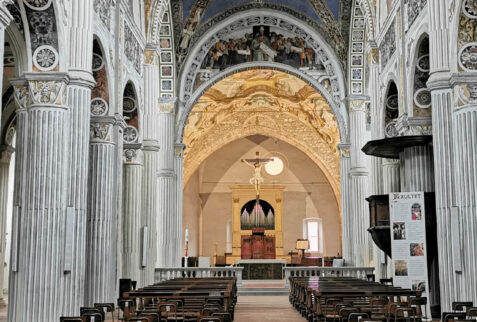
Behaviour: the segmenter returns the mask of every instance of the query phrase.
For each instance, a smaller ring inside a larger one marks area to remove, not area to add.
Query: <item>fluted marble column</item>
[[[141,241],[146,244],[147,249],[141,253],[141,264],[140,279],[138,282],[138,287],[150,285],[154,282],[154,270],[156,265],[157,253],[157,202],[156,198],[157,190],[157,155],[159,150],[158,135],[159,114],[158,103],[159,91],[157,90],[160,86],[159,81],[158,49],[148,45],[145,54],[146,60],[143,66],[144,78],[144,107],[143,130],[143,145],[144,167],[143,192],[143,208],[141,220]]]
[[[66,86],[69,80],[65,73],[30,73],[25,75],[25,79],[12,80],[18,105],[14,199],[9,294],[8,320],[13,322],[36,321],[58,321],[62,312],[65,295],[69,293],[68,280],[74,253],[70,246],[72,241],[67,231],[72,214],[67,211],[66,194],[68,190],[67,176],[68,140],[68,110],[66,99]]]
[[[92,73],[92,53],[93,33],[92,29],[93,9],[93,0],[86,0],[79,2],[72,1],[71,14],[69,18],[69,68],[70,82],[68,88],[68,104],[70,108],[68,133],[69,141],[69,154],[67,170],[68,175],[67,184],[68,191],[66,200],[71,219],[69,226],[72,244],[68,246],[73,250],[71,268],[64,283],[68,291],[64,295],[64,308],[62,313],[66,316],[78,315],[84,299],[86,235],[88,179],[90,113],[91,90],[95,83]]]
[[[340,154],[340,174],[341,196],[342,227],[342,255],[347,266],[353,262],[352,254],[353,256],[352,247],[352,225],[350,197],[350,179],[349,175],[350,169],[350,144],[339,144]]]
[[[369,207],[366,200],[368,191],[368,179],[367,162],[365,154],[360,150],[366,144],[366,120],[365,101],[359,100],[350,100],[350,130],[351,152],[350,189],[350,216],[352,219],[351,227],[352,245],[352,265],[359,266],[369,266],[372,258],[372,246],[369,232],[367,230],[369,227]]]
[[[456,244],[453,240],[452,217],[456,218],[457,209],[456,204],[455,174],[454,172],[455,166],[453,158],[454,150],[452,116],[452,106],[453,94],[450,85],[450,51],[449,22],[448,15],[450,2],[438,0],[428,0],[429,16],[430,56],[430,78],[427,84],[432,96],[432,114],[434,158],[436,205],[437,228],[439,259],[439,274],[441,298],[441,311],[451,311],[451,302],[459,299],[461,293],[460,286],[463,281],[462,275],[455,272],[459,267],[460,257],[453,249],[460,249],[461,245]]]
[[[434,168],[432,147],[428,145],[424,146],[416,146],[405,148],[400,154],[400,159],[403,166],[401,169],[403,179],[401,182],[401,192],[415,192],[419,191],[428,192],[434,192]]]
[[[383,159],[382,167],[383,169],[383,194],[388,194],[394,192],[400,192],[401,187],[400,180],[400,159]]]
[[[172,248],[173,250],[173,255],[171,265],[177,267],[181,267],[181,259],[183,255],[182,244],[183,246],[182,240],[183,232],[182,234],[183,204],[183,161],[185,145],[183,144],[175,144],[174,166],[176,177],[176,191],[175,200],[176,202],[175,211],[173,214],[171,231],[173,232],[172,240],[173,240]]]
[[[158,267],[173,267],[175,263],[175,255],[173,248],[172,228],[174,224],[174,217],[176,214],[176,203],[175,198],[177,189],[176,184],[176,175],[174,169],[174,150],[175,108],[176,98],[171,99],[161,98],[158,103],[158,107],[159,111],[157,128],[159,129],[159,145],[161,148],[158,154],[157,189],[157,236],[158,244],[157,263]]]
[[[123,218],[122,222],[123,228],[122,272],[121,273],[123,278],[129,278],[137,282],[140,278],[141,259],[142,247],[141,230],[143,176],[143,157],[141,149],[131,149],[125,146],[124,155],[123,178]]]
[[[6,230],[7,216],[8,208],[7,210],[8,198],[9,168],[12,154],[15,150],[10,146],[0,146],[0,299],[4,298],[3,297],[4,282],[4,267],[6,247]]]
[[[471,100],[468,105],[460,107],[454,109],[454,130],[456,178],[459,178],[456,185],[457,203],[459,210],[458,218],[460,234],[462,264],[461,273],[463,284],[458,296],[457,300],[462,301],[465,299],[477,303],[477,197],[477,154],[476,150],[477,144],[477,98],[477,83],[467,85],[470,91]]]
[[[115,264],[113,260],[115,254],[113,230],[115,210],[114,197],[116,190],[114,183],[116,160],[116,146],[113,135],[116,119],[112,117],[91,117],[89,168],[87,228],[86,261],[85,305],[91,305],[97,302],[105,303],[114,301],[111,284],[111,275],[115,273]]]

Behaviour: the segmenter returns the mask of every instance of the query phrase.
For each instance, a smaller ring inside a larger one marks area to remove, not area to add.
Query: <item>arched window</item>
[[[307,218],[303,220],[303,238],[309,240],[310,247],[308,251],[315,255],[323,253],[323,231],[322,222],[321,218]]]

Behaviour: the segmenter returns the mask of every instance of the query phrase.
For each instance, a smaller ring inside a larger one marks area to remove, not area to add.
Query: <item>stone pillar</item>
[[[11,157],[14,150],[11,146],[0,146],[0,299],[3,299],[4,279],[4,267],[6,247],[6,230],[7,216],[8,208],[7,210],[8,196],[9,170]]]
[[[158,52],[155,47],[147,47],[151,49],[145,51],[144,78],[144,106],[143,129],[143,145],[144,167],[143,192],[143,208],[141,222],[141,237],[142,245],[146,244],[147,249],[142,251],[141,256],[141,264],[140,279],[137,287],[141,287],[153,284],[154,280],[154,270],[156,266],[157,252],[157,226],[156,222],[157,216],[157,166],[158,168],[157,155],[159,150],[158,135],[159,114],[158,107],[158,88],[160,88],[159,79]]]
[[[183,213],[183,160],[185,145],[183,144],[175,144],[175,150],[174,165],[176,177],[176,194],[175,199],[176,203],[175,208],[175,212],[173,213],[172,224],[171,230],[173,234],[172,239],[172,247],[173,251],[172,264],[170,264],[174,267],[181,267],[181,259],[183,255],[182,246],[183,227],[182,223]]]
[[[353,260],[352,243],[351,219],[350,198],[350,180],[349,176],[350,166],[350,144],[339,144],[340,154],[340,175],[341,197],[341,205],[342,227],[342,255],[346,265],[351,265]]]
[[[476,274],[477,270],[477,177],[476,173],[477,157],[476,149],[477,143],[477,83],[467,84],[469,95],[469,101],[464,105],[454,107],[453,115],[454,127],[454,155],[456,174],[456,189],[458,213],[453,215],[457,216],[452,223],[452,225],[458,224],[458,230],[451,226],[450,229],[455,233],[459,232],[460,248],[458,249],[461,262],[455,263],[459,265],[456,270],[460,271],[460,277],[462,282],[460,292],[455,300],[462,301],[465,299],[477,303],[477,278]]]
[[[452,116],[452,106],[453,94],[450,85],[450,52],[449,21],[448,17],[449,9],[449,1],[428,0],[429,16],[430,56],[430,78],[427,84],[432,96],[432,115],[435,182],[437,227],[439,259],[439,274],[441,298],[441,311],[451,311],[451,303],[460,297],[461,274],[455,273],[461,257],[453,251],[460,248],[462,246],[453,242],[452,217],[456,218],[457,209],[456,204],[455,174],[454,172],[455,166],[453,158],[454,150]]]
[[[13,19],[13,18],[10,13],[6,7],[6,3],[5,5],[4,3],[0,5],[0,61],[3,62],[4,60],[4,52],[5,34],[5,30],[10,23]],[[0,75],[2,75],[0,79],[0,88],[3,88],[3,75],[4,70],[3,71],[4,63],[0,64]],[[2,130],[1,127],[2,122],[1,117],[1,112],[0,115],[0,131]],[[3,269],[3,261],[2,263],[2,271]],[[1,101],[0,103],[0,110],[1,108]],[[3,295],[0,295],[1,296],[3,297]]]
[[[25,73],[25,79],[11,80],[15,90],[15,98],[20,108],[17,111],[17,134],[12,234],[11,264],[9,294],[8,320],[13,322],[28,321],[57,321],[62,313],[65,297],[71,292],[75,292],[67,282],[73,269],[75,251],[71,249],[72,239],[69,229],[74,218],[74,213],[67,211],[66,194],[68,190],[67,174],[68,144],[68,114],[66,87],[69,80],[65,73]]]
[[[420,191],[427,192],[434,192],[434,169],[432,147],[428,145],[426,146],[416,146],[405,148],[400,154],[400,159],[403,166],[401,170],[401,175],[405,178],[401,182],[401,192],[416,192]]]
[[[360,150],[366,144],[366,117],[365,104],[364,100],[350,100],[350,130],[351,152],[350,187],[350,218],[352,218],[350,225],[350,233],[352,237],[352,265],[357,266],[369,266],[372,256],[372,247],[370,235],[367,230],[369,227],[369,207],[366,200],[368,189],[368,181],[367,162],[365,154]]]
[[[95,83],[92,73],[92,53],[93,33],[92,29],[93,9],[93,0],[85,0],[80,3],[72,2],[69,33],[69,68],[70,82],[68,87],[69,123],[68,131],[69,143],[69,163],[67,167],[68,183],[67,206],[72,215],[72,220],[69,232],[72,236],[72,242],[70,246],[73,252],[72,257],[72,267],[64,282],[71,291],[64,294],[64,304],[63,315],[68,316],[80,315],[79,309],[83,304],[84,295],[86,235],[88,180],[90,114],[91,91]]]
[[[116,145],[114,141],[114,127],[117,121],[114,117],[102,116],[92,116],[90,134],[89,180],[87,226],[86,261],[85,305],[89,306],[97,302],[104,303],[115,301],[112,293],[111,276],[116,270],[113,260],[116,254],[113,246],[116,242],[114,238],[114,222],[115,210],[114,195],[116,191],[114,181],[116,162]]]
[[[400,182],[400,159],[383,159],[382,167],[383,169],[383,194],[388,194],[394,192],[401,192],[400,187],[401,187]]]
[[[173,224],[173,218],[175,214],[176,201],[174,200],[176,195],[176,175],[174,169],[174,141],[175,119],[175,98],[161,98],[158,102],[158,106],[159,111],[157,124],[159,144],[161,148],[158,154],[157,185],[157,242],[157,263],[158,267],[170,267],[174,266],[174,254],[172,248],[172,233],[171,228]]]
[[[369,76],[370,106],[371,118],[371,140],[376,140],[384,138],[384,118],[383,113],[384,109],[380,102],[379,79],[379,51],[376,44],[372,39],[367,44],[367,54],[369,70],[368,74]],[[371,156],[370,159],[371,166],[370,177],[370,195],[378,195],[382,193],[383,175],[382,162],[382,158],[375,157]]]
[[[123,229],[122,271],[121,273],[123,278],[129,278],[134,281],[140,280],[140,272],[142,256],[141,255],[143,246],[141,237],[142,203],[143,173],[143,157],[141,149],[135,149],[126,145],[124,150],[123,183],[123,219],[122,223]]]

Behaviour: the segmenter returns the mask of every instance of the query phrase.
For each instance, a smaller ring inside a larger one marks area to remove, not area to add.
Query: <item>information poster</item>
[[[424,192],[412,192],[410,193],[392,193],[389,195],[390,215],[390,225],[393,271],[393,279],[394,285],[399,287],[422,291],[422,296],[428,297],[428,286],[427,261],[426,250],[427,252],[425,221]],[[428,303],[426,316],[430,317],[430,307]]]

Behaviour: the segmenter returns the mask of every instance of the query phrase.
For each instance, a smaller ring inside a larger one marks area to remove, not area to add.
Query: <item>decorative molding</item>
[[[406,7],[407,5],[407,11],[406,9],[407,15],[407,28],[409,29],[420,14],[423,10],[424,8],[427,4],[427,0],[406,0],[407,2]]]
[[[142,60],[143,59],[142,50],[140,44],[127,22],[124,22],[124,53],[126,57],[135,69],[138,74],[141,74]]]
[[[123,161],[125,164],[129,164],[142,165],[143,163],[143,153],[142,149],[138,148],[132,148],[128,147],[124,149],[123,154]]]
[[[175,97],[170,98],[166,98],[160,97],[162,98],[158,98],[158,101],[157,106],[160,112],[165,113],[174,113],[175,111],[175,105],[177,101],[177,98]]]
[[[97,122],[93,121],[90,125],[90,140],[93,142],[112,142],[112,132],[113,124],[109,122]]]
[[[66,88],[69,81],[67,74],[63,73],[26,73],[23,78],[18,78],[11,81],[14,86],[14,96],[17,103],[21,108],[26,108],[35,105],[50,105],[67,106],[67,92]]]
[[[91,113],[92,116],[103,116],[107,114],[109,109],[108,103],[102,98],[98,97],[97,98],[93,98],[90,105]]]
[[[381,68],[384,69],[387,65],[389,61],[394,54],[397,48],[396,41],[397,41],[396,36],[396,18],[390,25],[382,41],[379,46]]]
[[[175,144],[174,146],[175,156],[176,158],[183,159],[184,155],[184,151],[186,147],[186,145],[184,144]]]

